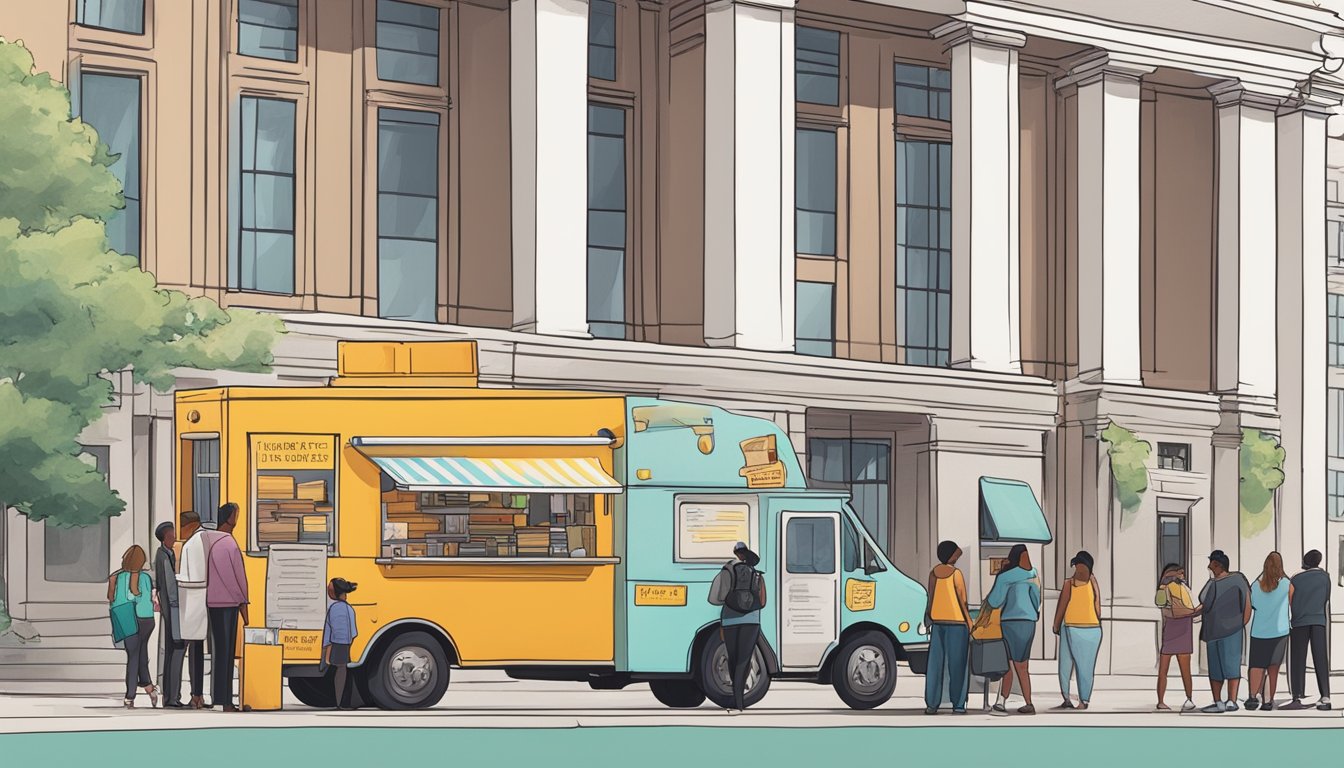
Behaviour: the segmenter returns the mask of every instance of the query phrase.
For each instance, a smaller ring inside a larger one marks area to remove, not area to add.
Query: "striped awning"
[[[410,491],[429,491],[444,490],[490,492],[568,492],[583,491],[608,494],[622,492],[622,485],[608,474],[595,458],[470,458],[437,456],[421,457],[400,457],[370,456],[369,458],[391,477],[399,488]]]

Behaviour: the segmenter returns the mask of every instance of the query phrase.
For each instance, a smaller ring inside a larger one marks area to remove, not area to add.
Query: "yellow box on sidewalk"
[[[240,672],[240,705],[250,707],[253,711],[280,710],[282,706],[282,691],[283,683],[282,668],[284,647],[280,645],[249,643],[243,645],[242,662]]]

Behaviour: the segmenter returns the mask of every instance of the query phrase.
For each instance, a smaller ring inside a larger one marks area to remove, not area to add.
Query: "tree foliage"
[[[1147,463],[1151,454],[1151,444],[1137,438],[1136,434],[1112,421],[1099,435],[1106,444],[1116,493],[1124,513],[1134,514],[1142,503],[1142,496],[1148,487]]]
[[[173,385],[173,368],[222,369],[261,372],[269,369],[273,339],[283,330],[278,318],[247,311],[222,309],[211,300],[157,288],[152,275],[140,269],[136,259],[110,250],[105,230],[106,219],[124,206],[119,182],[108,168],[115,159],[92,127],[71,116],[68,90],[45,74],[34,74],[32,55],[20,44],[0,40],[0,221],[0,498],[31,517],[68,525],[90,524],[125,508],[95,469],[79,457],[78,435],[101,416],[113,393],[110,372],[129,370],[134,380],[163,390]]]
[[[1265,530],[1273,520],[1273,504],[1275,491],[1283,484],[1285,477],[1283,469],[1286,453],[1275,437],[1256,430],[1243,428],[1240,455],[1240,509],[1241,533],[1243,537],[1251,537]]]

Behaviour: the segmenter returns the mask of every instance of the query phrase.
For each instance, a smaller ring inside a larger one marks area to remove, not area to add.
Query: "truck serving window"
[[[597,529],[594,522],[595,494],[410,491],[398,490],[391,476],[382,473],[382,556],[386,558],[548,558],[597,557]]]
[[[675,562],[723,563],[734,558],[733,549],[736,542],[743,541],[755,550],[757,524],[756,497],[692,497],[678,496],[675,502],[676,517]]]
[[[257,552],[268,550],[272,544],[324,544],[330,553],[335,554],[336,496],[336,455],[337,435],[267,434],[251,436],[252,497],[254,501],[250,551]]]

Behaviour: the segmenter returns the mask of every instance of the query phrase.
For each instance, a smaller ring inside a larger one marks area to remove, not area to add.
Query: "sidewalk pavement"
[[[979,691],[972,689],[969,714],[955,717],[946,706],[938,716],[923,716],[923,679],[902,668],[894,698],[881,708],[864,712],[847,709],[829,686],[777,681],[762,702],[740,716],[728,716],[708,703],[692,710],[669,709],[656,702],[645,684],[633,685],[622,691],[593,691],[583,684],[512,680],[495,671],[454,670],[448,692],[438,707],[418,712],[386,712],[370,709],[347,713],[306,708],[286,693],[283,711],[225,714],[219,711],[151,710],[146,696],[141,693],[135,710],[124,710],[119,699],[0,696],[0,733],[214,728],[219,727],[281,727],[550,728],[640,726],[761,727],[806,728],[845,727],[1069,726],[1215,728],[1344,728],[1344,699],[1332,711],[1240,712],[1217,715],[1155,711],[1155,676],[1099,675],[1089,711],[1052,712],[1049,708],[1061,702],[1054,662],[1032,664],[1033,698],[1039,715],[993,717],[978,709],[982,701]],[[1171,676],[1167,704],[1178,710],[1185,699],[1179,675]],[[1201,707],[1211,701],[1207,679],[1194,679],[1194,702]],[[1344,675],[1332,678],[1333,689],[1344,692]],[[1278,703],[1288,701],[1286,680],[1280,684]],[[1008,709],[1013,710],[1022,703],[1015,695]],[[1308,691],[1314,691],[1314,680],[1308,680]]]

